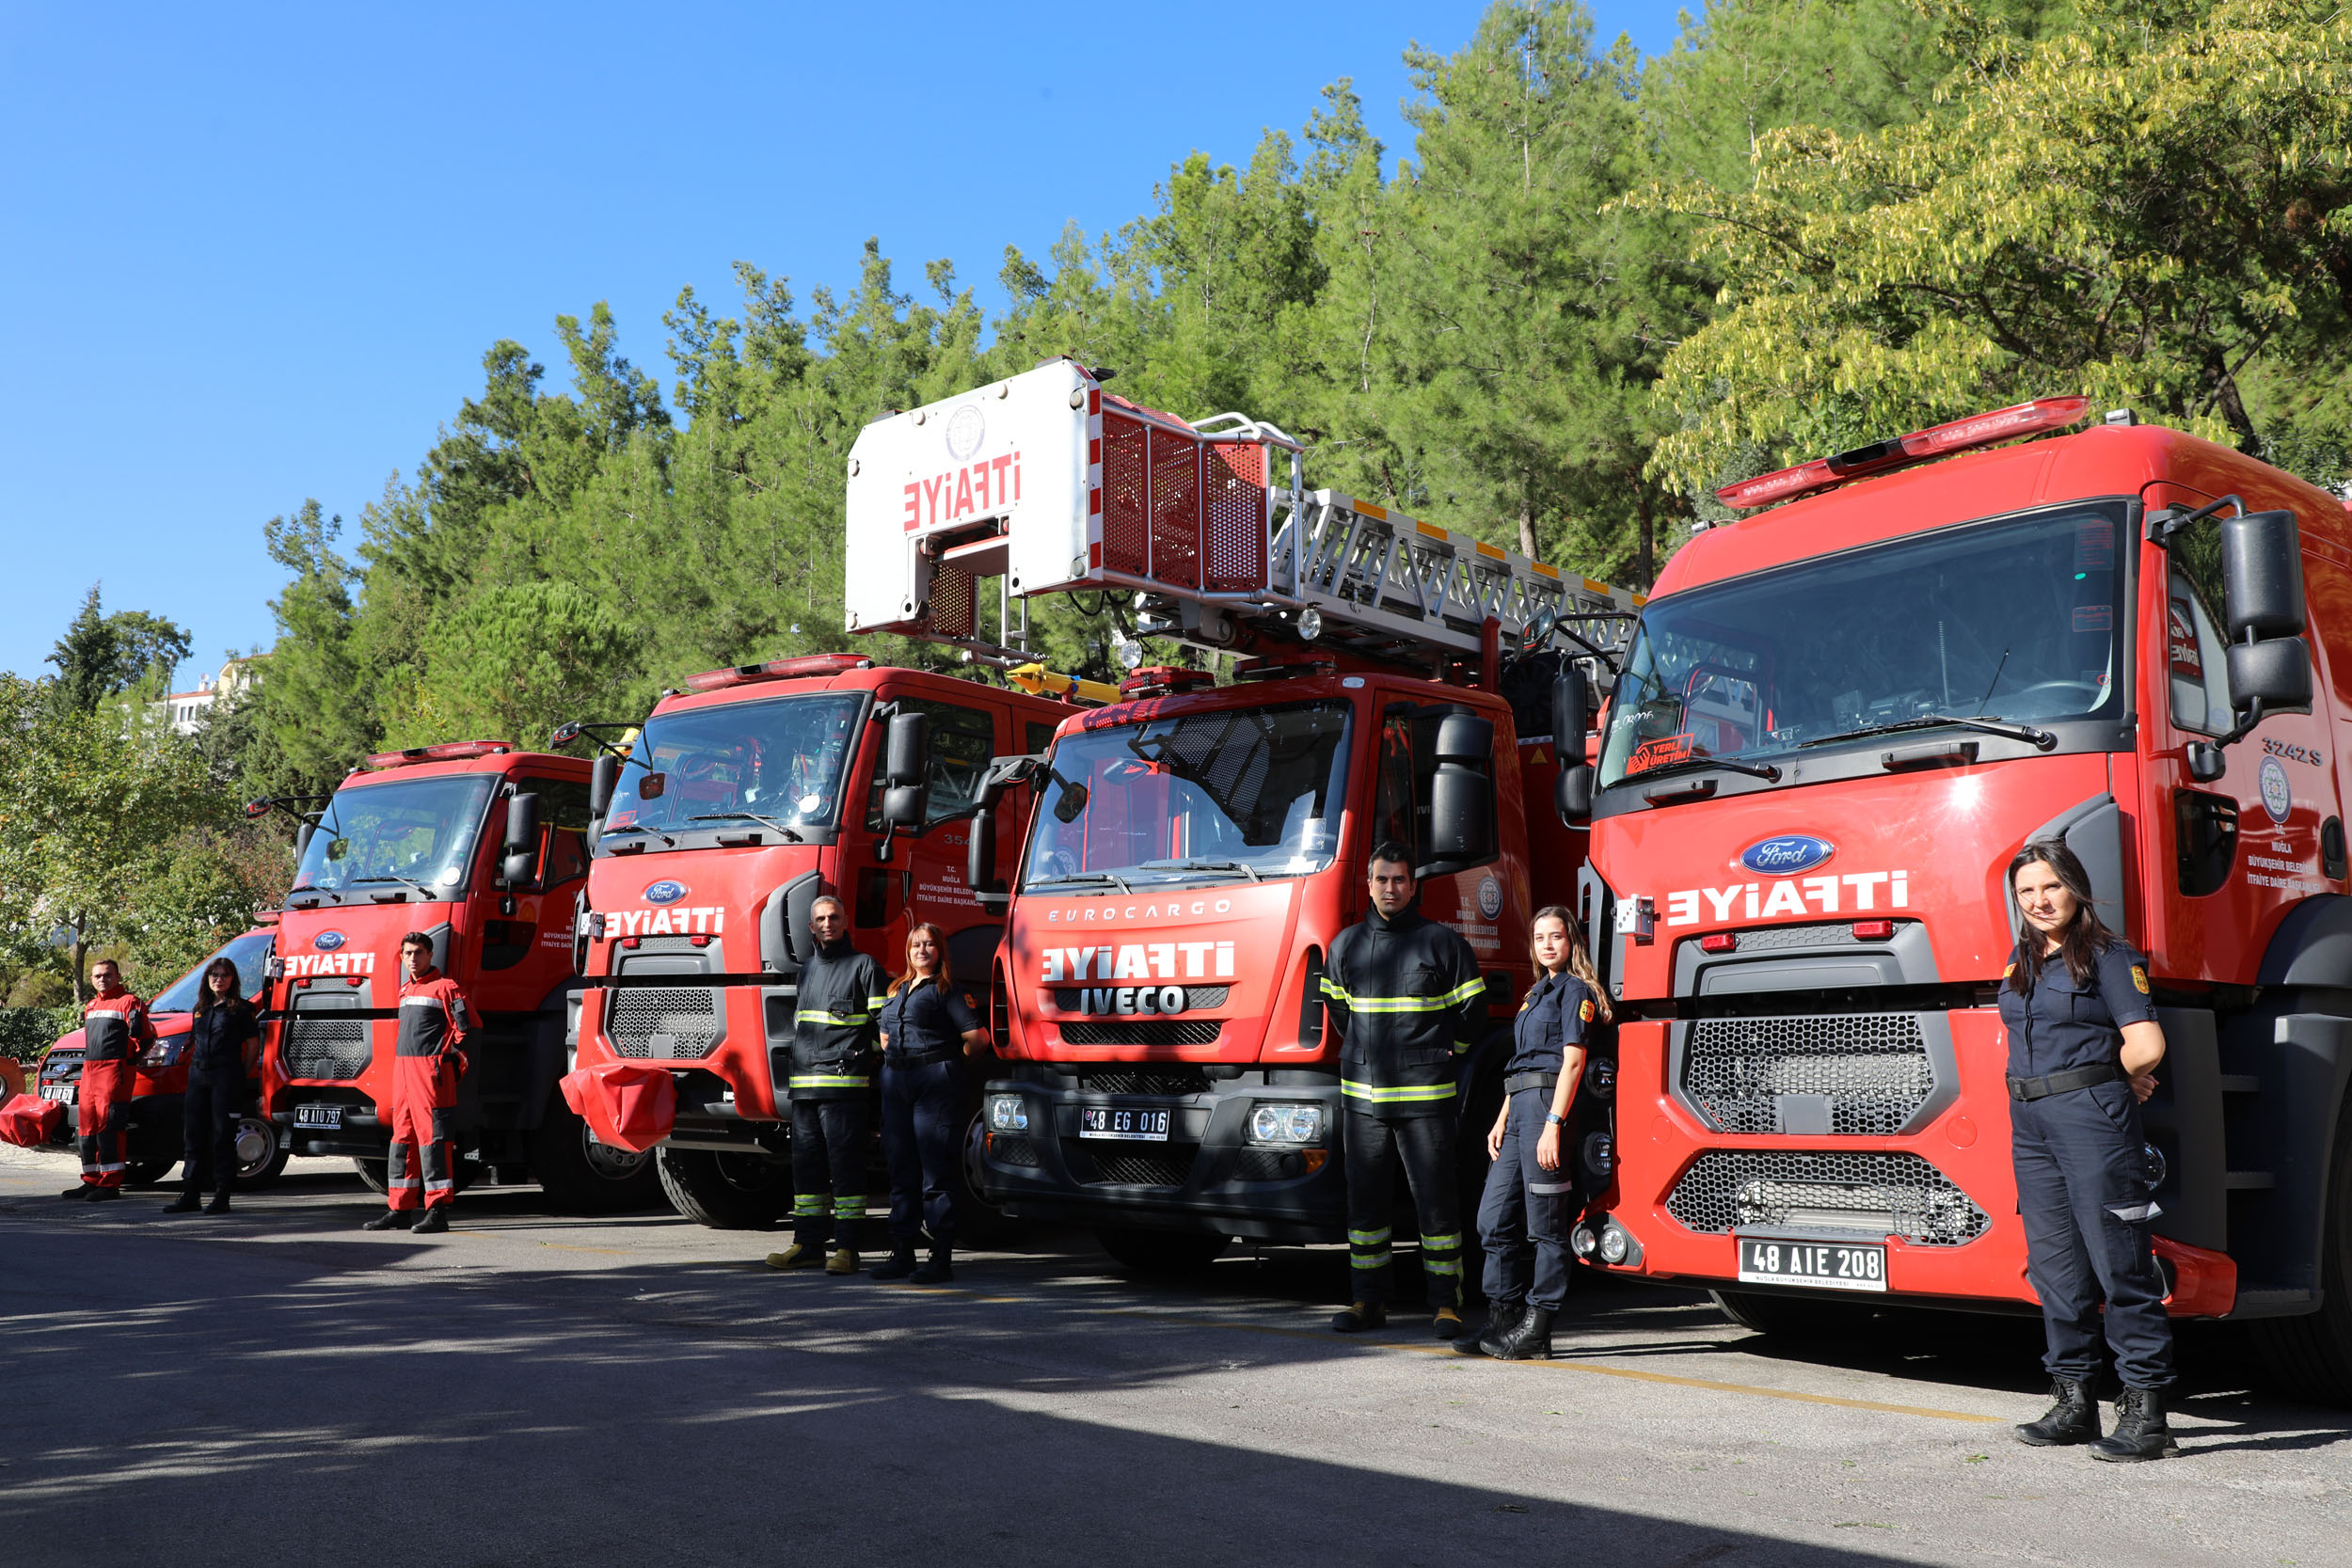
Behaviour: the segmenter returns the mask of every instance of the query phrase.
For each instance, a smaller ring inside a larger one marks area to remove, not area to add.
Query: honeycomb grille
[[[1059,1026],[1063,1043],[1079,1046],[1124,1045],[1168,1046],[1214,1044],[1221,1035],[1220,1021],[1160,1020],[1119,1020],[1088,1022],[1063,1022]]]
[[[607,993],[605,1033],[616,1055],[628,1058],[675,1060],[707,1057],[722,1035],[722,1015],[719,992],[709,988],[664,988],[617,989]]]
[[[1161,1068],[1088,1071],[1080,1075],[1083,1087],[1089,1092],[1112,1094],[1182,1096],[1208,1092],[1209,1083],[1206,1073],[1197,1069]]]
[[[280,1055],[289,1079],[300,1081],[348,1081],[359,1078],[373,1059],[369,1022],[360,1019],[320,1016],[321,1009],[297,1009],[288,1021]]]
[[[1190,1150],[1183,1152],[1119,1153],[1095,1152],[1094,1161],[1097,1170],[1091,1184],[1164,1187],[1182,1187],[1189,1178],[1194,1160]]]
[[[1000,1164],[1018,1167],[1039,1167],[1042,1163],[1034,1140],[1027,1137],[999,1134],[992,1139],[988,1151],[991,1158]]]
[[[1910,1013],[1708,1019],[1692,1023],[1683,1053],[1681,1087],[1711,1127],[1726,1132],[1771,1133],[1779,1131],[1778,1101],[1782,1096],[1825,1097],[1829,1102],[1829,1132],[1838,1135],[1892,1134],[1908,1123],[1935,1089],[1934,1074],[1918,1019]]]
[[[1973,1200],[1926,1161],[1910,1153],[1713,1150],[1703,1153],[1677,1183],[1666,1204],[1671,1216],[1699,1233],[1724,1234],[1736,1227],[1782,1227],[1851,1230],[1876,1235],[1897,1234],[1915,1243],[1957,1246],[1975,1240],[1988,1228],[1989,1217]]]

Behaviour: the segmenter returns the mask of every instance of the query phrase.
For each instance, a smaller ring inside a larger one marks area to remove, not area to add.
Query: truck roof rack
[[[1026,614],[1016,624],[1012,601],[1053,592],[1133,592],[1141,631],[1209,649],[1260,655],[1309,644],[1415,666],[1534,647],[1564,623],[1589,651],[1614,651],[1644,598],[1339,492],[1305,490],[1302,445],[1274,425],[1231,411],[1191,423],[1104,392],[1095,372],[1065,356],[997,383],[878,420],[860,433],[849,461],[845,610],[850,631],[898,633],[948,642],[996,663],[1020,659]],[[996,637],[983,636],[980,582],[999,578]]]

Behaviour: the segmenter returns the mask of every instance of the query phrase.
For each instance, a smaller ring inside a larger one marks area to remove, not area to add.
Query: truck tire
[[[2316,1312],[2294,1317],[2255,1320],[2247,1325],[2256,1350],[2280,1392],[2299,1401],[2340,1407],[2352,1406],[2352,1106],[2341,1113],[2328,1170],[2319,1262],[2320,1308]]]
[[[1005,1240],[1014,1222],[984,1196],[984,1154],[986,1129],[982,1110],[975,1103],[961,1150],[960,1167],[961,1188],[957,1212],[957,1245],[967,1248],[986,1248]]]
[[[660,1189],[679,1214],[709,1227],[732,1229],[770,1229],[791,1212],[794,1192],[789,1164],[766,1160],[760,1156],[662,1148],[656,1152]]]
[[[280,1178],[291,1157],[291,1150],[268,1118],[253,1112],[239,1117],[235,1145],[239,1159],[234,1180],[237,1190],[251,1191],[268,1187]]]
[[[584,1122],[557,1096],[530,1139],[530,1170],[554,1210],[572,1214],[612,1213],[651,1206],[660,1202],[661,1187],[653,1152],[636,1153],[594,1142]]]
[[[1204,1270],[1228,1245],[1231,1238],[1210,1234],[1130,1227],[1099,1227],[1096,1235],[1104,1251],[1130,1272],[1149,1277],[1178,1277]]]
[[[1848,1301],[1802,1298],[1765,1292],[1714,1290],[1708,1293],[1716,1306],[1732,1323],[1746,1329],[1793,1342],[1845,1338],[1868,1330],[1874,1309]]]

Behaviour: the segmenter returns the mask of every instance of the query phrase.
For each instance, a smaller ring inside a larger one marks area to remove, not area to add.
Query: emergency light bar
[[[515,749],[511,743],[501,740],[477,740],[461,743],[445,743],[370,754],[363,759],[363,766],[376,769],[390,768],[418,763],[466,759],[508,752]]]
[[[1715,493],[1724,505],[1741,510],[1754,509],[1853,480],[1893,470],[1964,451],[2071,426],[2085,418],[2090,399],[2077,396],[2043,399],[1959,420],[1720,488]]]
[[[846,654],[824,654],[797,657],[708,672],[686,677],[684,690],[700,693],[758,681],[837,674],[870,666],[872,661],[867,656]]]

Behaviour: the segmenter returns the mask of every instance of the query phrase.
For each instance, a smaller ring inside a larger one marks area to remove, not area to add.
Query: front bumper
[[[1113,1092],[1041,1064],[1017,1063],[983,1089],[983,1105],[999,1095],[1018,1094],[1026,1104],[1026,1132],[989,1132],[982,1155],[984,1195],[1014,1218],[1216,1234],[1289,1244],[1341,1243],[1346,1239],[1345,1195],[1339,1144],[1343,1105],[1336,1079],[1316,1073],[1248,1071],[1240,1078],[1209,1081],[1198,1093]],[[1261,1102],[1320,1104],[1324,1135],[1318,1144],[1252,1144],[1246,1137],[1250,1113]],[[1081,1109],[1089,1106],[1169,1112],[1167,1142],[1080,1138]]]

